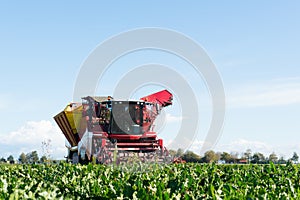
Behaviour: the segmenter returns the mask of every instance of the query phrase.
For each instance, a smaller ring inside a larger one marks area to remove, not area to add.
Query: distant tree
[[[273,154],[272,152],[269,156],[269,162],[271,162],[276,163],[278,159],[277,155],[273,152]]]
[[[6,163],[6,159],[2,157],[0,160],[1,163]]]
[[[45,162],[50,162],[51,156],[51,141],[49,138],[48,140],[44,140],[42,143],[42,148],[43,156],[47,157],[46,158]]]
[[[184,153],[183,149],[179,148],[176,153],[177,158],[178,157],[182,157]]]
[[[221,153],[220,158],[222,160],[226,162],[224,163],[231,163],[233,159],[232,160],[232,156],[228,153],[226,152],[222,152],[224,153]]]
[[[176,156],[176,150],[170,149],[169,151],[169,155],[173,157]]]
[[[244,152],[244,156],[248,163],[249,163],[252,157],[252,153],[251,149],[247,149],[245,153]]]
[[[185,160],[187,162],[200,162],[200,156],[191,151],[187,151],[183,154],[182,159]]]
[[[213,150],[210,150],[206,152],[205,153],[203,158],[204,162],[209,163],[210,163],[218,161],[218,159],[219,159],[217,155]]]
[[[37,151],[33,151],[32,154],[32,159],[33,163],[37,163],[39,160],[38,154]]]
[[[30,152],[31,153],[27,153],[26,156],[26,162],[28,163],[32,163],[32,153]]]
[[[259,156],[258,153],[254,153],[254,155],[252,157],[251,163],[256,163],[256,164],[260,162]]]
[[[20,155],[18,161],[19,159],[19,162],[23,164],[27,162],[27,159],[25,153],[22,152]]]
[[[47,157],[46,156],[42,156],[40,159],[40,162],[43,163],[47,163]]]
[[[8,160],[10,164],[14,164],[14,159],[12,155],[11,155],[7,158],[7,162]]]
[[[219,152],[217,152],[216,155],[216,161],[219,161],[220,159],[220,157],[221,153]]]
[[[252,157],[251,163],[264,163],[265,162],[265,158],[263,154],[258,152],[256,153],[254,153]]]
[[[288,162],[283,158],[285,157],[281,156],[278,161],[278,164],[286,164]]]
[[[230,163],[237,163],[239,158],[238,157],[239,153],[238,155],[238,152],[231,152],[230,155],[231,155],[231,159]]]
[[[30,153],[26,154],[26,158],[27,162],[32,163],[37,163],[39,161],[39,157],[38,156],[37,151],[33,151]]]
[[[296,163],[298,162],[299,157],[296,152],[294,152],[292,158],[290,159]]]

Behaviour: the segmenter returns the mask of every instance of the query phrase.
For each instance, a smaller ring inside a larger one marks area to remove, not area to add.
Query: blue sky
[[[300,142],[299,138],[300,126],[298,120],[300,116],[300,63],[299,59],[300,33],[300,3],[296,1],[268,1],[264,2],[256,1],[248,2],[228,1],[224,2],[218,1],[203,2],[189,1],[181,2],[177,1],[121,2],[102,3],[97,1],[77,3],[70,1],[52,1],[47,2],[29,1],[24,2],[4,1],[0,3],[0,64],[1,68],[0,101],[1,120],[0,133],[0,156],[17,155],[22,151],[28,152],[41,146],[41,139],[52,137],[53,157],[64,157],[64,140],[51,118],[71,101],[75,82],[82,63],[96,46],[108,38],[121,32],[144,27],[160,27],[174,30],[189,36],[204,48],[217,67],[223,80],[227,103],[226,118],[222,135],[214,150],[238,151],[242,152],[249,148],[254,152],[261,151],[267,154],[273,152],[289,158],[294,150],[300,153]],[[111,80],[115,83],[122,74],[117,75],[121,65],[139,65],[150,62],[161,62],[172,66],[188,78],[193,72],[188,65],[171,55],[161,52],[144,51],[129,55],[121,59],[112,66],[112,73],[106,75],[106,79]],[[197,152],[209,123],[211,109],[205,107],[209,97],[201,77],[190,78],[190,83],[195,90],[199,99],[204,99],[201,112],[201,125],[195,144],[190,148]],[[174,119],[166,128],[165,133],[174,131],[179,108],[175,106],[166,110]],[[99,93],[108,94],[110,85],[104,88],[99,88]],[[173,138],[162,133],[167,141]],[[143,92],[151,92],[151,87]]]

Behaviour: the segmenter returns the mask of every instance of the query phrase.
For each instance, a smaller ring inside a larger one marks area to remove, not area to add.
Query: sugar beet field
[[[238,165],[196,164],[191,163],[183,164],[159,165],[149,165],[135,164],[123,166],[87,165],[74,165],[64,163],[55,165],[0,165],[0,199],[84,199],[88,198],[107,199],[300,199],[300,166],[291,164],[283,165],[268,164],[264,165]]]

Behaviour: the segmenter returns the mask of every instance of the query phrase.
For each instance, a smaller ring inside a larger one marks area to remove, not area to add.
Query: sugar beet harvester
[[[61,112],[53,117],[65,136],[69,144],[67,145],[68,151],[67,160],[76,163],[85,163],[94,162],[107,164],[115,162],[127,162],[138,159],[144,162],[170,162],[171,159],[167,150],[163,144],[163,140],[157,138],[157,133],[153,131],[155,118],[158,116],[162,108],[172,104],[173,95],[168,90],[164,90],[142,98],[136,101],[123,101],[115,100],[111,97],[98,97],[88,96],[82,98],[82,103],[71,103]]]

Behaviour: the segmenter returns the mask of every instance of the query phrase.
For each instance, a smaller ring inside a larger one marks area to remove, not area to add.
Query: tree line
[[[23,151],[20,155],[18,159],[19,160],[15,160],[13,156],[11,155],[7,157],[7,159],[6,160],[3,156],[0,160],[0,163],[8,163],[13,164],[17,163],[24,164],[30,164],[43,163],[47,163],[48,161],[47,157],[45,156],[41,156],[43,157],[39,158],[37,151],[33,151],[26,154]]]
[[[32,151],[26,154],[23,152],[20,154],[18,160],[15,160],[13,156],[11,155],[7,157],[7,159],[3,158],[5,157],[0,158],[0,163],[8,163],[13,164],[17,163],[24,164],[29,164],[44,163],[48,163],[52,162],[53,163],[57,162],[56,160],[52,160],[50,159],[51,155],[50,156],[51,141],[50,139],[42,141],[42,146],[41,146],[43,154],[43,155],[40,159],[37,152],[38,151]]]
[[[286,164],[287,162],[291,162],[298,163],[299,157],[295,151],[290,159],[285,159],[282,157],[279,158],[274,152],[267,156],[259,152],[251,153],[253,152],[249,149],[241,154],[237,153],[219,152],[215,152],[212,150],[205,152],[204,156],[200,156],[192,151],[184,151],[180,148],[177,150],[169,150],[169,154],[174,158],[180,158],[186,161],[186,162],[205,163],[219,162],[220,163],[241,163],[265,164],[271,162],[281,164]],[[33,151],[26,154],[25,153],[21,153],[17,161],[16,161],[12,155],[8,156],[6,159],[2,157],[0,160],[0,163],[8,163],[12,164],[16,163],[25,164],[44,163],[57,162],[50,159],[50,155],[43,155],[40,159],[37,152],[38,151]]]
[[[223,163],[240,163],[249,164],[249,163],[256,164],[265,164],[271,162],[281,164],[286,164],[287,162],[291,162],[298,163],[299,158],[298,153],[294,152],[291,158],[285,159],[283,158],[285,157],[278,157],[274,152],[267,156],[259,152],[252,153],[251,149],[247,149],[246,152],[241,153],[243,154],[236,153],[220,152],[216,152],[212,150],[206,151],[203,156],[201,156],[197,154],[192,151],[185,151],[185,152],[181,149],[177,149],[179,150],[169,150],[169,154],[173,157],[177,157],[181,158],[187,162],[208,163],[216,162]]]

